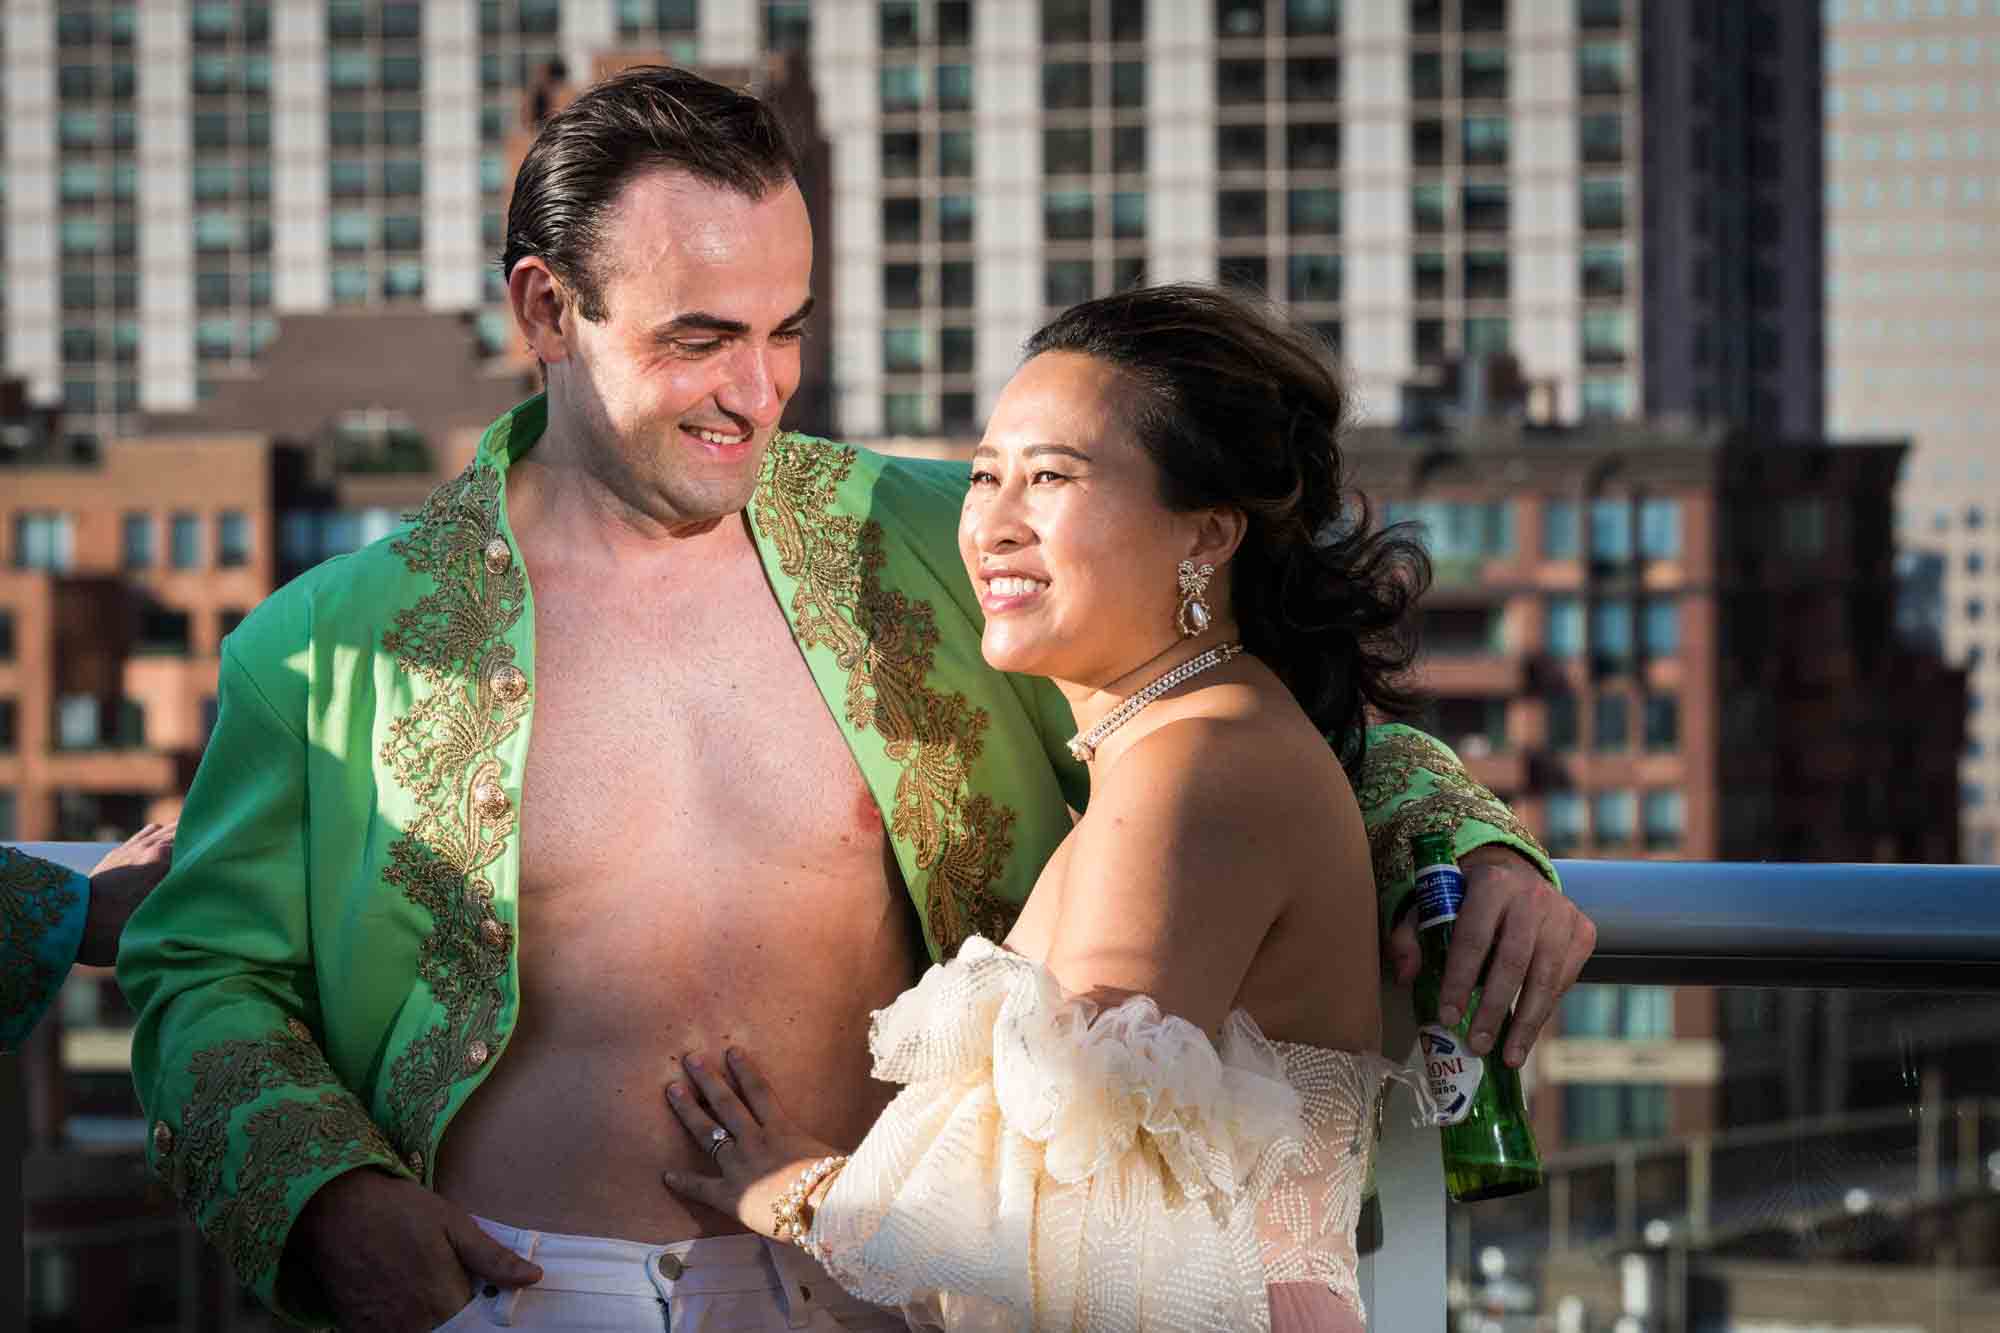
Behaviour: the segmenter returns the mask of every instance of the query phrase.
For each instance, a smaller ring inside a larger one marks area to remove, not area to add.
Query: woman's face
[[[1135,390],[1112,365],[1083,354],[1055,351],[1035,357],[1020,369],[1002,392],[974,458],[959,529],[960,552],[985,614],[983,656],[995,668],[1094,687],[1123,676],[1176,642],[1177,566],[1196,546],[1198,516],[1171,512],[1160,501],[1159,472],[1130,431]]]

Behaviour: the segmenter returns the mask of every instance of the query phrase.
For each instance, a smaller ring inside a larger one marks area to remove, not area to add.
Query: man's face
[[[572,305],[563,322],[564,358],[548,363],[552,428],[579,431],[592,471],[632,506],[668,524],[705,522],[741,511],[752,495],[762,455],[798,382],[803,325],[810,306],[812,235],[802,195],[789,183],[756,200],[667,169],[634,178],[608,212],[596,265],[607,317],[600,322],[580,318]]]

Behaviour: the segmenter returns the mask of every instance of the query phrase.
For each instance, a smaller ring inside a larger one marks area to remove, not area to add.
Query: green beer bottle
[[[1538,1188],[1544,1181],[1517,1071],[1501,1060],[1513,1016],[1502,1021],[1496,1041],[1484,1059],[1472,1053],[1465,1041],[1481,995],[1476,988],[1461,1020],[1451,1029],[1439,1024],[1439,1000],[1446,959],[1465,886],[1448,834],[1418,834],[1412,839],[1418,936],[1423,964],[1414,984],[1414,1005],[1425,1077],[1438,1114],[1447,1187],[1451,1199],[1463,1203],[1509,1196]]]

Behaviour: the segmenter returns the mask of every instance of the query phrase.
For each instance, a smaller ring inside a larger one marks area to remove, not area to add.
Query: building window
[[[1577,1084],[1563,1086],[1564,1142],[1576,1145],[1627,1143],[1665,1137],[1668,1127],[1668,1092],[1663,1084]]]
[[[1045,302],[1048,306],[1064,308],[1092,298],[1094,284],[1093,264],[1088,260],[1051,260],[1044,262]]]
[[[1044,193],[1044,221],[1045,239],[1052,241],[1090,239],[1094,228],[1094,198],[1090,191],[1053,191]]]
[[[1668,695],[1647,697],[1644,706],[1644,746],[1650,752],[1668,752],[1678,748],[1678,702],[1676,697]]]
[[[1596,793],[1592,799],[1594,832],[1594,841],[1601,845],[1628,845],[1634,838],[1637,820],[1636,800],[1630,790],[1613,790]]]
[[[1468,301],[1508,299],[1510,287],[1509,259],[1506,251],[1469,251],[1464,255],[1462,269],[1464,296]]]
[[[1642,607],[1641,639],[1647,657],[1662,658],[1677,656],[1680,649],[1680,608],[1678,600],[1673,598],[1652,598],[1645,601]]]
[[[1343,273],[1342,256],[1335,254],[1294,254],[1288,257],[1288,283],[1290,299],[1295,302],[1334,302],[1341,299]]]
[[[1624,132],[1622,116],[1613,113],[1580,116],[1578,123],[1579,152],[1582,162],[1594,164],[1614,164],[1622,161],[1624,154]]]
[[[1622,178],[1584,180],[1579,187],[1579,206],[1581,225],[1587,230],[1606,230],[1623,228],[1626,218],[1626,188]]]
[[[1217,194],[1218,222],[1218,233],[1224,237],[1261,237],[1267,232],[1267,197],[1264,190],[1224,190]]]
[[[56,727],[56,744],[58,749],[69,750],[97,748],[101,741],[101,709],[96,696],[85,694],[61,695],[57,702]]]
[[[1333,235],[1341,231],[1341,191],[1329,188],[1290,189],[1287,199],[1288,230],[1294,235]]]
[[[13,791],[0,788],[0,840],[9,840],[17,838],[16,797]]]
[[[884,396],[884,415],[886,428],[891,435],[916,435],[928,433],[931,428],[930,401],[924,394],[906,393],[891,393]]]
[[[1504,47],[1481,47],[1464,49],[1461,59],[1460,95],[1463,99],[1504,100],[1508,95],[1508,53]]]
[[[1787,499],[1780,507],[1780,548],[1789,556],[1800,558],[1817,558],[1825,553],[1827,534],[1825,502],[1818,497]]]
[[[1557,792],[1549,795],[1545,802],[1545,826],[1543,840],[1546,850],[1555,855],[1562,855],[1574,850],[1583,842],[1586,829],[1586,811],[1584,797],[1572,792]]]
[[[0,663],[13,660],[15,652],[14,617],[11,608],[0,607]]]
[[[1587,419],[1623,418],[1629,414],[1631,403],[1630,382],[1624,379],[1597,379],[1585,379],[1581,388],[1582,416]]]
[[[12,753],[17,745],[17,706],[14,700],[0,697],[0,754]]]
[[[1578,92],[1584,96],[1612,96],[1622,94],[1626,88],[1629,67],[1627,49],[1623,42],[1585,42],[1578,47],[1577,84]]]
[[[1560,753],[1573,751],[1579,740],[1577,699],[1574,695],[1565,693],[1549,696],[1545,701],[1545,725],[1546,743],[1552,751]]]
[[[1447,270],[1445,256],[1441,253],[1426,251],[1418,251],[1411,256],[1411,280],[1412,296],[1418,300],[1443,300],[1446,294]]]
[[[1575,502],[1566,500],[1546,500],[1543,505],[1542,555],[1548,559],[1574,559],[1579,555],[1580,521],[1579,505]]]
[[[150,568],[156,561],[155,522],[150,514],[132,513],[124,516],[122,523],[122,553],[123,567],[129,570]]]
[[[1444,231],[1447,224],[1447,195],[1445,185],[1435,182],[1420,182],[1411,186],[1411,226],[1413,231],[1422,234],[1432,234]]]
[[[218,531],[218,563],[224,567],[242,566],[249,562],[251,537],[248,517],[240,511],[225,511],[219,516]]]
[[[1609,299],[1622,297],[1626,290],[1627,253],[1623,245],[1594,244],[1582,247],[1580,255],[1581,283],[1583,295],[1588,299]]]
[[[1565,1037],[1629,1040],[1660,1040],[1674,1036],[1672,989],[1664,986],[1626,986],[1584,985],[1575,988],[1562,999],[1561,1033]]]
[[[1509,158],[1509,121],[1506,117],[1484,116],[1464,117],[1461,128],[1461,151],[1464,164],[1475,166],[1505,166]]]
[[[198,568],[200,564],[200,520],[198,515],[178,512],[170,518],[170,563],[173,568],[182,570]]]
[[[1576,596],[1560,595],[1549,598],[1546,609],[1545,646],[1550,654],[1559,657],[1575,657],[1582,655],[1584,643],[1582,604]]]
[[[1624,694],[1604,693],[1596,697],[1594,711],[1593,750],[1609,752],[1623,751],[1629,747],[1629,701]]]
[[[1625,499],[1594,500],[1590,506],[1590,554],[1592,563],[1603,566],[1621,566],[1630,562],[1632,554],[1631,506]]]
[[[1509,224],[1509,194],[1507,185],[1494,183],[1475,183],[1466,185],[1462,192],[1462,225],[1468,231],[1507,231]]]
[[[1677,559],[1681,554],[1681,504],[1679,500],[1664,498],[1648,498],[1641,501],[1639,511],[1639,551],[1646,559]]]
[[[15,518],[13,563],[16,568],[63,572],[70,569],[73,557],[73,524],[69,515],[31,512],[17,514]]]
[[[1590,623],[1592,660],[1597,671],[1616,672],[1628,668],[1633,658],[1632,607],[1625,599],[1609,599],[1597,603],[1591,608]]]
[[[1646,792],[1643,804],[1643,821],[1644,845],[1648,851],[1676,850],[1680,848],[1684,839],[1685,801],[1683,793],[1671,789]]]
[[[1621,310],[1586,310],[1581,317],[1581,353],[1584,364],[1590,366],[1613,366],[1625,364],[1630,355],[1632,323],[1629,314]]]

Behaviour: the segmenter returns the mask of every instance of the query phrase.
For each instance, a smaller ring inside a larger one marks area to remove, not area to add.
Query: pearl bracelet
[[[810,1197],[820,1184],[843,1168],[849,1161],[848,1155],[840,1154],[822,1158],[807,1167],[789,1189],[771,1204],[775,1238],[797,1244],[811,1253],[814,1249],[807,1241],[812,1223],[801,1215],[806,1213]]]

